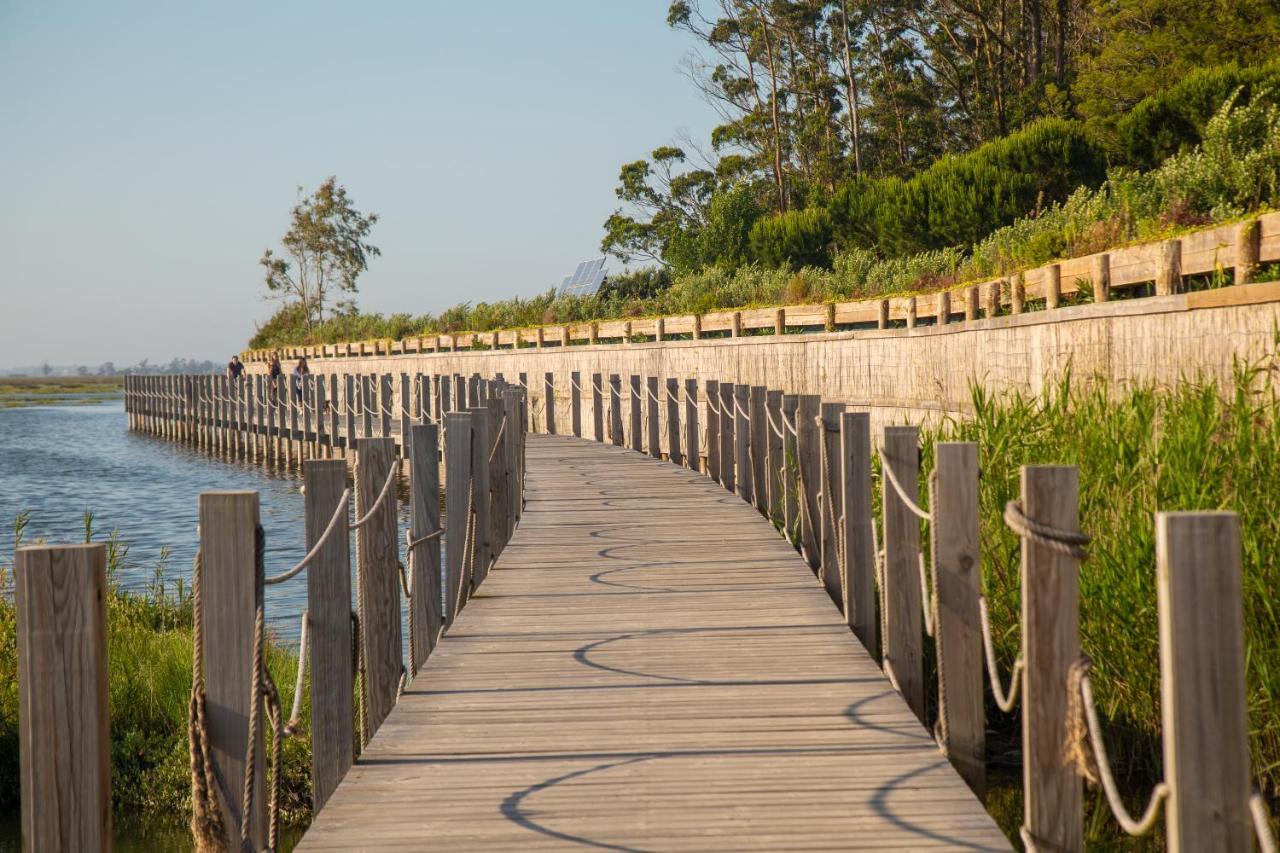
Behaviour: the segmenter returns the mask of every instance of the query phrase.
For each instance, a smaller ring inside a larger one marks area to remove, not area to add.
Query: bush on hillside
[[[750,232],[751,257],[766,266],[791,269],[798,269],[806,266],[823,267],[830,265],[829,245],[832,237],[831,216],[824,207],[789,211],[757,222]]]

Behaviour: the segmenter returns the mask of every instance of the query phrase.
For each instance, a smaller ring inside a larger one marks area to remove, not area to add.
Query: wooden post
[[[1023,274],[1019,272],[1008,277],[1008,283],[1010,295],[1011,311],[1014,314],[1020,314],[1024,312],[1025,306],[1025,286]]]
[[[988,319],[994,318],[999,315],[1000,310],[1001,298],[1000,299],[1002,282],[998,280],[983,285],[984,297],[984,304],[983,309],[984,317]]]
[[[1046,303],[1046,310],[1052,310],[1059,307],[1061,295],[1061,268],[1059,264],[1051,264],[1043,268],[1044,272],[1043,278]]]
[[[1025,664],[1023,690],[1023,748],[1025,825],[1042,850],[1080,851],[1083,847],[1082,781],[1068,755],[1068,679],[1070,667],[1080,659],[1079,631],[1078,560],[1023,537],[1021,575],[1023,644]],[[1064,531],[1077,531],[1078,469],[1066,466],[1024,466],[1022,470],[1022,503],[1026,517],[1042,525]]]
[[[355,411],[354,406],[356,401],[355,388],[355,377],[351,374],[344,374],[344,383],[343,406],[345,413],[346,433],[343,440],[344,458],[353,456],[356,431]]]
[[[736,489],[738,496],[748,504],[754,504],[754,470],[751,462],[750,390],[749,385],[734,385],[733,403],[734,415],[734,453],[736,477]]]
[[[666,389],[666,412],[668,443],[668,458],[674,465],[684,465],[684,457],[682,452],[679,414],[680,410],[679,391],[679,381],[675,378],[667,378],[665,383]]]
[[[327,405],[326,394],[326,376],[313,377],[316,423],[316,428],[314,439],[315,455],[319,456],[322,452],[321,448],[326,445],[325,436],[325,426]]]
[[[840,519],[843,512],[842,504],[840,439],[841,419],[845,409],[844,404],[823,402],[821,406],[821,460],[819,464],[821,497],[819,504],[821,515],[820,537],[821,565],[821,580],[833,602],[842,608],[845,596],[842,587],[842,568],[839,556]]]
[[[965,321],[973,321],[978,318],[980,298],[980,286],[975,284],[968,287],[966,292],[965,313]]]
[[[985,764],[984,661],[978,601],[981,594],[979,524],[978,453],[975,442],[939,442],[935,447],[937,481],[931,511],[934,523],[936,620],[935,629],[939,690],[939,710],[943,751],[980,800],[985,798]]]
[[[658,318],[655,320],[654,331],[654,336],[655,342],[663,342],[665,335],[665,322],[664,318]]]
[[[308,601],[307,618],[309,631],[312,770],[314,809],[318,813],[353,763],[353,694],[349,510],[340,513],[337,525],[307,569]],[[346,486],[346,462],[342,460],[310,461],[304,465],[306,542],[309,550],[320,540],[339,505]]]
[[[750,467],[752,474],[752,490],[753,502],[758,511],[768,517],[768,492],[767,451],[769,429],[766,419],[766,395],[767,389],[763,386],[751,386],[749,392],[749,400],[747,408],[749,413],[749,428]]]
[[[620,447],[624,445],[623,424],[621,410],[621,383],[619,374],[610,374],[609,382],[610,388],[610,433],[612,445]]]
[[[735,387],[733,383],[721,381],[719,388],[720,393],[719,406],[721,412],[720,425],[720,484],[730,492],[734,492],[736,485],[735,469],[736,463],[736,436]]]
[[[907,508],[890,482],[887,474],[882,474],[882,499],[885,552],[883,584],[885,608],[884,666],[892,676],[908,705],[922,722],[925,718],[922,637],[922,594],[919,575],[920,535],[920,520]],[[914,426],[893,426],[885,428],[881,462],[891,467],[907,497],[918,504],[919,454],[918,428]]]
[[[504,442],[508,483],[507,491],[506,524],[507,534],[504,541],[509,542],[522,510],[523,478],[521,467],[523,439],[523,423],[520,415],[521,407],[521,390],[509,389],[503,392],[503,401],[508,433]]]
[[[722,418],[719,409],[719,403],[720,393],[718,380],[705,380],[705,387],[707,402],[707,461],[706,470],[711,479],[716,482],[720,482],[720,471],[721,467],[720,452],[721,441],[720,436]]]
[[[440,542],[438,537],[421,542],[408,550],[412,568],[411,585],[415,632],[410,639],[419,668],[425,662],[433,650],[442,625],[440,571]],[[440,529],[439,506],[439,431],[435,424],[418,424],[411,427],[410,541],[415,543]]]
[[[890,313],[890,306],[888,300],[882,299],[878,301],[877,329],[887,329],[889,325]]]
[[[203,656],[210,759],[225,788],[219,792],[224,827],[232,840],[240,837],[250,706],[261,697],[251,697],[256,610],[263,600],[263,575],[255,556],[259,511],[258,492],[202,492],[199,501],[201,563],[200,594],[203,605]],[[256,767],[255,795],[248,814],[249,838],[255,849],[263,849],[267,840],[263,724],[255,745]]]
[[[328,378],[329,386],[329,446],[330,450],[328,455],[331,459],[339,445],[339,425],[340,413],[338,403],[338,374],[330,374]]]
[[[917,321],[917,297],[912,296],[907,298],[906,315],[906,327],[909,329],[915,328]]]
[[[483,404],[473,408],[471,474],[474,485],[472,503],[475,518],[473,538],[475,551],[473,576],[466,580],[468,597],[481,585],[485,578],[493,555],[492,526],[489,496],[491,485],[489,458],[493,444],[495,427],[488,407]]]
[[[546,372],[544,375],[544,386],[545,414],[546,433],[550,435],[556,434],[555,409],[555,401],[554,372]]]
[[[1170,295],[1182,291],[1182,245],[1180,239],[1170,239],[1162,242],[1159,246],[1159,252],[1155,282],[1155,295]]]
[[[731,315],[731,337],[736,338],[741,336],[741,311],[734,311]]]
[[[359,552],[358,581],[360,585],[361,623],[364,645],[366,719],[369,733],[374,734],[395,704],[403,665],[400,595],[398,572],[399,547],[396,486],[392,486],[383,502],[375,508],[375,503],[395,465],[395,446],[392,437],[360,438],[356,444],[358,458],[356,487],[359,498],[357,505],[360,514],[373,514],[358,532]]]
[[[604,443],[604,428],[603,376],[599,373],[592,373],[592,402],[593,435],[596,442]]]
[[[701,326],[702,328],[701,315],[695,313],[692,317],[692,337],[695,341],[701,339],[702,335]]]
[[[1238,515],[1230,512],[1159,512],[1156,517],[1156,549],[1159,602],[1164,763],[1165,780],[1171,789],[1166,811],[1168,849],[1173,853],[1196,851],[1250,851],[1254,849],[1250,811],[1251,776],[1242,603],[1241,543]]]
[[[505,446],[506,429],[503,425],[504,403],[497,388],[494,388],[495,394],[486,402],[489,411],[490,439],[487,459],[490,485],[490,552],[491,562],[499,556],[506,543],[507,532],[504,525],[505,511],[507,496],[507,474],[505,466],[506,457]]]
[[[445,486],[446,490],[445,535],[446,557],[444,618],[446,627],[451,626],[463,605],[462,594],[466,561],[466,535],[470,512],[468,497],[471,486],[472,413],[452,410],[444,415],[446,466]]]
[[[1094,292],[1094,301],[1098,303],[1108,301],[1110,297],[1110,266],[1108,253],[1100,253],[1091,258],[1091,281]]]
[[[409,459],[411,438],[410,427],[411,420],[410,415],[411,394],[410,389],[410,376],[402,371],[400,375],[400,391],[398,408],[400,424],[400,455],[402,459]]]
[[[360,383],[360,401],[361,427],[360,438],[368,438],[373,436],[373,399],[372,378],[366,374],[359,377]],[[354,448],[354,439],[348,446]]]
[[[775,310],[774,323],[774,335],[781,336],[785,334],[786,325],[785,316],[785,308],[779,308]]]
[[[684,443],[683,447],[686,467],[694,471],[701,470],[700,436],[698,418],[698,384],[696,379],[689,378],[685,380],[684,435]]]
[[[111,850],[111,742],[108,712],[108,674],[106,620],[106,550],[102,544],[18,548],[15,555],[15,601],[18,626],[19,757],[23,848],[30,851],[83,850]]]
[[[1256,218],[1239,224],[1235,233],[1234,284],[1239,285],[1251,283],[1256,275],[1260,256],[1260,223]]]
[[[381,392],[381,421],[380,434],[383,438],[392,436],[392,419],[393,395],[392,378],[390,373],[381,374],[380,382]]]
[[[582,401],[581,386],[581,374],[578,370],[571,372],[571,413],[572,433],[575,437],[582,438],[582,431],[581,405]]]
[[[817,494],[821,487],[820,450],[822,437],[816,422],[820,415],[821,401],[819,395],[799,395],[795,426],[797,433],[797,461],[799,468],[800,501],[801,541],[802,551],[812,569],[817,570],[821,564],[820,513],[817,501]]]
[[[935,323],[939,326],[948,324],[950,322],[951,306],[951,293],[947,291],[943,291],[937,294],[936,306]]]
[[[843,570],[843,611],[848,625],[871,655],[876,654],[878,642],[876,575],[876,557],[874,545],[871,475],[871,448],[870,415],[865,412],[846,412],[841,415],[841,487],[843,491],[845,555]]]
[[[779,390],[767,390],[765,406],[767,415],[767,428],[765,434],[765,463],[764,486],[766,494],[765,514],[770,520],[779,521],[783,518],[783,472],[785,468],[785,460],[783,452],[783,436],[786,432],[782,419],[782,404],[783,392]],[[775,432],[773,425],[782,430],[782,434]]]
[[[653,458],[660,459],[662,454],[660,435],[660,424],[658,394],[658,378],[654,376],[648,376],[645,385],[647,397],[645,410],[647,415],[647,433],[646,442],[648,454]]]
[[[641,388],[641,377],[632,373],[629,382],[629,424],[630,448],[634,451],[639,452],[643,451],[643,400]]]
[[[789,541],[799,550],[802,539],[799,523],[799,450],[797,437],[794,431],[798,420],[799,395],[784,393],[782,397],[780,426],[783,432],[782,447],[783,466],[781,475],[782,485],[782,502],[784,530]]]

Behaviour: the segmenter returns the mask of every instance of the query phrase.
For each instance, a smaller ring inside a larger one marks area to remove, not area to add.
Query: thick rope
[[[932,521],[930,512],[922,508],[907,496],[892,467],[881,453],[881,467],[899,498],[909,511],[924,521]]]
[[[266,704],[273,731],[273,753],[268,796],[268,849],[278,850],[279,818],[278,812],[282,749],[279,694],[265,664],[265,617],[262,596],[259,589],[255,619],[251,687],[241,815],[240,838],[242,847],[249,844],[252,826],[251,815],[256,793],[257,761],[257,746],[261,724],[262,706]],[[261,578],[264,557],[265,535],[259,525],[255,537],[255,552],[256,576]]]
[[[352,523],[351,528],[360,528],[370,521],[383,506],[384,502],[391,490],[391,486],[395,483],[399,472],[397,465],[393,463],[391,467],[386,480],[379,494],[367,512],[360,516]]]
[[[304,675],[309,655],[309,636],[310,624],[309,611],[304,611],[301,618],[297,674],[290,717],[284,728],[284,735],[293,736],[299,732],[302,701],[304,689]]]
[[[197,851],[204,853],[224,850],[230,845],[217,797],[218,785],[210,751],[206,706],[203,651],[202,566],[202,551],[198,550],[194,560],[192,583],[193,621],[193,686],[189,705],[188,728],[192,793],[192,811],[191,828]]]
[[[1010,713],[1016,704],[1021,682],[1021,677],[1025,664],[1020,651],[1013,665],[1010,678],[1010,686],[1007,693],[1002,685],[995,654],[987,600],[985,596],[980,595],[978,600],[981,629],[988,675],[993,696],[999,709],[1005,713]]]
[[[1277,849],[1276,841],[1272,831],[1270,818],[1265,801],[1261,794],[1255,790],[1251,795],[1249,801],[1249,807],[1261,853],[1276,853]]]
[[[1004,520],[1009,528],[1026,540],[1030,540],[1059,554],[1081,560],[1087,559],[1088,553],[1086,549],[1092,539],[1086,533],[1064,530],[1032,520],[1026,516],[1019,501],[1013,500],[1005,505]]]
[[[308,566],[311,561],[315,558],[326,543],[327,539],[336,528],[338,520],[347,515],[350,495],[350,489],[346,488],[342,494],[338,504],[325,530],[315,544],[299,563],[285,572],[264,579],[264,585],[273,585],[285,582],[296,576]]]

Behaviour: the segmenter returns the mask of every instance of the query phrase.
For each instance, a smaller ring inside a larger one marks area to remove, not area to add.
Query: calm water
[[[261,518],[266,536],[266,574],[287,570],[306,553],[300,472],[268,469],[129,430],[121,401],[108,403],[0,409],[0,564],[10,565],[14,544],[13,520],[23,509],[32,512],[23,538],[60,542],[83,542],[85,509],[92,511],[95,542],[116,531],[129,547],[127,564],[116,577],[121,589],[147,589],[160,567],[170,589],[179,578],[189,585],[193,558],[197,548],[198,493],[208,490],[258,490]],[[306,599],[305,572],[287,583],[267,589],[265,615],[281,638],[296,638]],[[407,507],[401,502],[401,524],[407,524]]]

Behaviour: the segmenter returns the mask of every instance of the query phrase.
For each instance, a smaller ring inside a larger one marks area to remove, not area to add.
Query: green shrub
[[[806,266],[822,267],[830,264],[829,246],[832,238],[831,217],[824,207],[790,211],[756,222],[750,233],[751,254],[755,260],[768,266],[794,269]]]

